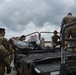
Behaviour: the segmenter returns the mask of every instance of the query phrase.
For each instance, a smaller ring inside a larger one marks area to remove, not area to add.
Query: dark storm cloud
[[[26,25],[31,21],[37,26],[42,26],[45,24],[43,23],[50,22],[53,24],[58,24],[59,22],[57,18],[59,18],[60,14],[62,13],[62,6],[61,5],[63,5],[63,3],[59,3],[59,2],[55,0],[51,1],[53,0],[46,0],[48,1],[44,0],[28,0],[30,1],[22,0],[10,0],[10,2],[6,2],[2,7],[3,8],[1,12],[3,12],[1,14],[2,18],[1,16],[0,20],[5,24],[3,25],[10,26],[10,28],[15,30],[20,29],[24,28],[23,27],[24,25]],[[22,26],[22,28],[18,28],[18,25],[21,25]],[[60,6],[57,4],[56,3],[58,2],[60,5]],[[61,10],[61,11],[57,11],[60,10]]]
[[[24,30],[30,26],[28,26],[31,22],[34,26],[35,24],[36,29],[38,26],[38,29],[41,28],[41,26],[44,30],[45,29],[47,28],[44,26],[46,23],[49,23],[48,27],[49,25],[49,27],[51,26],[55,26],[53,27],[58,26],[60,26],[61,21],[64,16],[67,15],[68,12],[72,12],[75,16],[76,15],[75,10],[76,12],[75,8],[76,10],[75,4],[76,6],[75,2],[76,4],[76,0],[0,0],[0,26],[2,26],[2,25],[6,27],[14,33],[14,32],[18,32],[23,30],[24,28]],[[34,29],[36,30],[35,27]],[[44,29],[43,27],[45,27]]]

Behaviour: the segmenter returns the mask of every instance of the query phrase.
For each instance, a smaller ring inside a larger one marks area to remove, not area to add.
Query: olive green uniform
[[[52,45],[55,46],[60,45],[60,41],[57,40],[60,40],[60,36],[58,35],[54,35],[50,38],[52,38]]]

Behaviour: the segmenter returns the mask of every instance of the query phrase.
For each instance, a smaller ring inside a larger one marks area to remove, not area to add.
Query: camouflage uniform
[[[71,23],[75,21],[76,21],[76,17],[71,15],[73,14],[72,13],[68,13],[68,15],[64,17],[61,23],[61,31],[63,27],[63,26]],[[73,38],[76,38],[76,30],[75,32],[76,26],[74,25],[72,26],[71,26],[65,29],[65,38],[71,38],[69,37]],[[74,44],[75,44],[75,43],[74,42]]]
[[[0,45],[0,75],[4,75],[5,71],[5,67],[10,67],[10,61],[8,60],[9,58],[9,54],[7,50],[6,52],[6,49],[2,46],[4,45]]]
[[[2,44],[8,52],[10,54],[9,58],[10,56],[10,64],[13,58],[12,55],[14,51],[11,47],[11,46],[7,40],[7,39],[1,36],[0,35],[0,39],[2,43]]]
[[[7,40],[7,39],[1,36],[1,33],[0,35],[0,40],[2,45],[1,46],[1,50],[0,48],[1,52],[2,58],[0,59],[4,61],[1,62],[0,69],[0,74],[2,75],[4,75],[5,69],[5,67],[8,67],[9,69],[12,59],[13,59],[12,55],[14,51],[12,50],[14,49],[11,49],[10,45]],[[3,74],[1,74],[1,73],[2,73]]]

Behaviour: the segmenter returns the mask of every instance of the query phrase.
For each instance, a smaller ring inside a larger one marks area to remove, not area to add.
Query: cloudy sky
[[[8,38],[14,36],[19,36],[23,34],[25,34],[25,35],[32,32],[39,31],[39,32],[44,31],[52,31],[56,30],[60,31],[60,27],[61,23],[63,17],[67,15],[68,12],[72,12],[74,16],[75,15],[76,17],[76,0],[0,0],[0,27],[4,27],[6,30],[6,37]]]

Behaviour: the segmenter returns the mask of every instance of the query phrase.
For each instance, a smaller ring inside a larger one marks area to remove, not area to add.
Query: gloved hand
[[[11,67],[7,67],[7,74],[10,74],[11,72]]]

